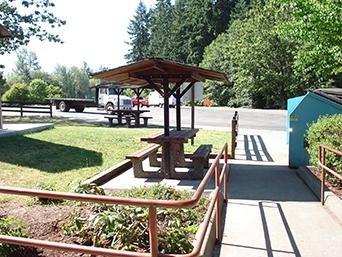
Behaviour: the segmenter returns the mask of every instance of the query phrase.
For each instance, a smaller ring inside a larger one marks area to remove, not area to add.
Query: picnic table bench
[[[202,179],[204,176],[204,169],[209,167],[209,159],[210,153],[212,149],[212,145],[211,144],[205,145],[203,144],[198,147],[194,153],[188,157],[192,160],[194,169],[191,171],[191,175],[190,176],[194,179]]]
[[[160,166],[160,162],[158,162],[157,157],[157,152],[160,147],[160,145],[156,144],[152,144],[143,149],[136,152],[132,154],[127,155],[126,158],[131,160],[133,168],[134,176],[139,178],[143,178],[147,176],[152,177],[156,177],[154,178],[160,177],[158,172],[152,172],[144,171],[143,166],[143,162],[148,156],[149,160],[150,166],[155,167],[156,167]]]

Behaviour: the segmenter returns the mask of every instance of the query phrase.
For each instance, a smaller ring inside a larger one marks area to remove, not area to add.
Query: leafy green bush
[[[318,166],[318,144],[324,144],[337,150],[342,151],[342,115],[340,114],[338,115],[334,115],[321,117],[314,123],[310,125],[307,131],[306,138],[309,145],[308,151],[310,155],[310,161],[312,165]],[[342,173],[342,158],[333,153],[326,151],[326,165],[331,168]]]
[[[40,79],[34,79],[29,85],[22,83],[18,83],[13,85],[3,96],[3,101],[18,102],[44,102],[47,98],[52,97],[62,97],[64,96],[61,88],[57,86],[50,85],[46,82]]]
[[[29,101],[29,90],[27,85],[23,83],[16,83],[18,84],[14,84],[9,90],[5,92],[2,98],[4,101],[17,102],[25,102]]]
[[[58,204],[63,202],[63,200],[55,199],[44,198],[38,197],[33,197],[29,199],[29,204],[36,204],[45,205],[54,204]],[[53,184],[42,182],[37,185],[37,189],[42,190],[53,191],[57,191],[56,188],[57,187]]]
[[[125,206],[107,206],[98,207],[94,214],[87,217],[81,217],[80,213],[71,213],[68,220],[63,227],[63,233],[70,236],[77,236],[82,238],[82,243],[86,245],[93,245],[112,248],[143,252],[149,251],[148,208]],[[157,215],[159,250],[162,253],[189,253],[193,249],[192,242],[199,225],[202,221],[208,204],[208,198],[202,198],[199,203],[195,207],[186,209],[175,209],[157,208]],[[191,192],[178,191],[170,187],[159,185],[148,187],[140,187],[115,193],[116,196],[133,197],[148,199],[173,200],[189,199]]]
[[[86,183],[78,182],[78,184],[77,185],[73,187],[73,191],[76,193],[90,194],[101,195],[105,195],[104,189],[98,186],[94,183]]]
[[[27,237],[26,230],[26,229],[23,222],[19,220],[18,220],[14,217],[10,216],[5,218],[0,218],[0,234],[3,235],[21,237]],[[12,253],[16,251],[20,246],[16,245],[12,245],[6,244],[0,242],[0,256],[7,256]]]

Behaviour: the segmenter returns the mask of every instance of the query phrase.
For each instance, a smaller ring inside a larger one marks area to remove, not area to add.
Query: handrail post
[[[227,202],[228,200],[228,175],[227,173],[228,169],[227,164],[228,166],[228,146],[226,143],[224,153],[224,158],[225,170],[223,170],[224,174],[223,178],[224,182],[224,202]]]
[[[220,193],[218,193],[216,200],[216,242],[219,242],[220,240]],[[215,180],[216,188],[219,187],[220,187],[220,167],[219,158],[217,164],[216,162],[215,173]]]
[[[157,222],[156,207],[152,206],[150,206],[149,209],[149,240],[151,257],[157,257],[158,255],[158,247],[157,228]]]
[[[21,101],[20,105],[20,109],[21,117],[23,117],[23,104]]]
[[[323,146],[319,146],[320,151],[318,152],[320,152],[320,156],[318,157],[321,157],[322,170],[321,179],[321,204],[324,205],[324,193],[325,177],[325,167],[324,169],[325,163],[325,148]]]

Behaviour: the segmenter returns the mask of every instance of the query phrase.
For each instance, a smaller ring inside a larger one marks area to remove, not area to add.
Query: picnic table
[[[145,113],[150,111],[148,110],[135,110],[121,109],[119,110],[115,109],[113,110],[112,111],[112,115],[118,116],[117,117],[118,125],[122,125],[123,124],[122,121],[123,117],[125,117],[129,116],[133,117],[133,118],[135,122],[135,126],[138,127],[140,126],[140,114]]]
[[[161,169],[160,173],[161,177],[166,178],[180,178],[180,174],[177,173],[175,169],[177,167],[188,167],[187,163],[185,162],[184,147],[184,143],[188,143],[188,140],[196,136],[198,129],[192,129],[188,130],[174,130],[170,131],[169,135],[165,137],[164,133],[159,133],[148,136],[141,138],[141,141],[145,141],[145,142],[157,144],[161,145],[162,149],[162,154]]]

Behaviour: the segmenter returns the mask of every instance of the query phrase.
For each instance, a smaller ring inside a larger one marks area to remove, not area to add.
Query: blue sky
[[[67,21],[66,26],[52,30],[58,32],[64,44],[44,42],[34,39],[27,45],[28,50],[36,52],[40,65],[44,71],[51,72],[57,64],[70,66],[74,65],[79,66],[83,65],[84,60],[92,68],[96,70],[102,65],[109,67],[115,67],[125,64],[124,56],[128,50],[128,45],[124,42],[129,40],[127,32],[129,21],[133,16],[140,0],[99,0],[95,1],[85,0],[54,0],[55,6],[53,10],[56,16]],[[16,58],[16,54],[12,53],[1,56],[1,63],[5,65],[5,75],[13,69]],[[144,0],[145,5],[149,8],[155,4],[155,0]]]

